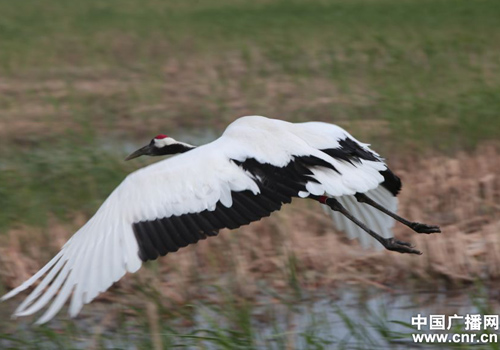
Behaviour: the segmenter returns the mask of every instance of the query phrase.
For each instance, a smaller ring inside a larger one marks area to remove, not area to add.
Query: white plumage
[[[36,287],[15,312],[15,316],[30,315],[49,305],[38,323],[43,323],[51,319],[72,295],[69,313],[72,317],[78,314],[84,304],[88,303],[128,272],[137,272],[144,260],[156,258],[156,252],[151,256],[147,240],[165,239],[165,250],[158,255],[178,249],[184,240],[189,244],[210,235],[210,227],[216,232],[232,209],[249,219],[236,219],[236,227],[269,214],[275,207],[268,209],[263,201],[263,190],[277,207],[289,201],[275,199],[294,196],[279,186],[292,186],[298,197],[328,196],[337,198],[342,205],[360,220],[386,237],[390,237],[393,219],[370,206],[359,204],[353,195],[357,193],[365,193],[389,210],[396,211],[397,200],[394,193],[380,185],[386,181],[382,173],[388,169],[380,157],[341,128],[332,124],[313,122],[296,124],[255,116],[241,118],[230,124],[220,138],[208,144],[195,148],[162,135],[154,139],[149,146],[150,155],[184,152],[131,173],[110,195],[91,219],[71,237],[54,258],[31,278],[4,296],[2,300],[10,298],[42,279]],[[359,237],[363,246],[378,245],[376,241],[340,213],[330,210],[335,225],[353,238]],[[249,198],[269,212],[259,214],[258,209],[238,209],[233,199],[243,203]],[[289,184],[285,169],[301,179]],[[158,150],[168,147],[186,147],[175,151],[163,152]],[[165,234],[172,227],[178,228],[178,232]],[[294,184],[305,187],[297,191]],[[195,237],[186,238],[187,231]],[[173,249],[168,248],[169,241]]]

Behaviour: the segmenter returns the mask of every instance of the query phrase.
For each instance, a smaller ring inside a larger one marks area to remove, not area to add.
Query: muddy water
[[[416,329],[393,322],[393,321],[411,324],[411,318],[419,314],[426,317],[430,315],[460,315],[484,313],[483,307],[487,306],[488,313],[500,311],[499,305],[483,297],[472,297],[473,290],[462,290],[458,293],[420,292],[416,294],[400,293],[377,289],[343,289],[337,288],[333,294],[315,293],[311,295],[303,295],[302,299],[288,298],[294,302],[279,301],[273,296],[263,295],[252,309],[253,330],[258,334],[256,343],[267,344],[278,335],[287,338],[287,342],[292,343],[294,348],[301,349],[307,347],[307,342],[301,334],[312,334],[316,340],[332,342],[332,348],[336,348],[339,343],[344,342],[348,347],[405,349],[414,345],[411,340],[411,333],[417,333]],[[68,321],[64,310],[49,324],[49,328],[64,338],[69,324],[76,330],[77,336],[73,335],[68,339],[72,348],[84,349],[90,346],[96,326],[100,324],[110,310],[127,306],[105,304],[96,302],[83,308],[82,315],[73,321]],[[17,345],[15,340],[22,336],[22,341],[45,342],[50,349],[52,340],[41,340],[39,331],[31,325],[32,319],[11,320],[9,316],[21,300],[17,299],[0,304],[0,348]],[[130,317],[126,331],[108,324],[103,334],[104,344],[108,348],[140,349],[145,337],[149,337],[149,330],[143,329],[147,321]],[[196,329],[210,329],[214,322],[223,328],[231,329],[228,319],[222,316],[211,307],[201,304],[194,306],[194,325],[180,326],[183,322],[178,319],[159,320],[161,323],[166,322],[181,334],[187,334]],[[399,332],[406,335],[398,342],[386,338],[380,330],[393,332]],[[135,333],[133,337],[124,341],[122,332]],[[460,331],[464,331],[463,322],[457,322]],[[207,349],[218,349],[213,344],[206,344]],[[2,339],[6,335],[14,340]]]
[[[332,341],[332,348],[343,342],[350,346],[370,349],[379,348],[405,349],[416,345],[412,342],[411,333],[418,333],[416,326],[411,326],[412,318],[419,314],[428,319],[429,315],[446,315],[446,320],[453,315],[465,316],[467,314],[484,314],[486,309],[488,313],[499,314],[500,308],[498,294],[493,302],[491,296],[486,298],[484,289],[481,296],[477,296],[477,289],[466,289],[457,291],[453,293],[437,292],[424,292],[414,293],[391,291],[370,288],[366,289],[356,289],[348,288],[344,290],[335,290],[336,296],[310,296],[301,302],[286,305],[282,304],[278,307],[277,318],[280,330],[293,334],[298,334],[311,331],[317,339]],[[262,320],[268,311],[270,300],[260,300],[264,304],[254,310],[255,317]],[[272,338],[276,329],[270,329],[264,320],[259,326],[264,338]],[[299,341],[294,341],[295,348],[300,349],[307,347],[307,343]],[[452,324],[458,326],[458,332],[465,332],[463,320]],[[421,326],[424,333],[430,333],[428,326]],[[396,334],[404,335],[397,341],[393,341]],[[382,334],[387,331],[391,333],[389,339]],[[425,348],[420,343],[419,348]]]
[[[422,292],[414,294],[391,292],[371,289],[369,290],[347,290],[341,293],[338,300],[325,298],[320,299],[309,305],[300,305],[301,312],[297,313],[295,320],[299,329],[307,326],[311,319],[311,315],[317,318],[322,316],[324,324],[328,325],[319,330],[319,335],[324,338],[345,339],[350,343],[369,344],[377,345],[383,348],[390,345],[394,348],[394,342],[386,339],[377,328],[407,335],[401,339],[402,345],[395,347],[403,349],[412,344],[411,333],[417,333],[416,326],[411,327],[411,319],[419,314],[428,319],[428,315],[446,315],[446,320],[449,315],[461,315],[481,313],[481,308],[490,302],[484,297],[472,297],[472,290],[465,290],[455,294],[430,292]],[[346,322],[346,318],[351,322],[357,325],[350,329]],[[464,331],[463,322],[457,322],[460,331]],[[365,335],[365,339],[359,339],[355,332]],[[423,325],[422,329],[429,333],[429,328]],[[500,311],[498,302],[493,309]],[[397,322],[405,322],[408,326],[403,325]]]

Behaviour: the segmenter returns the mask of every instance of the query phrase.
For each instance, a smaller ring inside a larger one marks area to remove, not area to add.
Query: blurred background
[[[67,2],[51,0],[37,2],[0,0],[0,294],[20,284],[45,264],[89,217],[127,174],[153,160],[123,161],[124,157],[160,132],[196,145],[214,140],[236,117],[256,114],[295,122],[316,120],[336,123],[381,153],[404,184],[400,199],[400,214],[414,220],[441,225],[442,235],[417,235],[398,225],[394,234],[417,245],[425,255],[411,256],[365,249],[336,231],[316,203],[296,201],[271,217],[190,247],[145,265],[138,274],[126,276],[72,321],[62,312],[48,326],[31,327],[32,319],[9,320],[21,296],[0,305],[0,347],[18,349],[118,348],[283,349],[405,349],[411,346],[411,317],[417,314],[498,314],[500,265],[500,2],[492,0],[288,0],[137,1],[122,0]],[[452,331],[464,332],[463,324]]]

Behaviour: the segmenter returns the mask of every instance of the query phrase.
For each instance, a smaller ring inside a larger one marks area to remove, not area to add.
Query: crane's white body
[[[296,124],[255,116],[241,118],[230,124],[219,139],[185,153],[161,161],[131,173],[110,195],[91,219],[63,246],[61,250],[50,262],[31,278],[4,296],[3,301],[26,289],[44,276],[41,282],[15,311],[15,316],[31,315],[53,301],[38,322],[46,322],[56,314],[72,294],[69,315],[75,316],[85,303],[89,303],[100,293],[106,290],[127,272],[136,272],[141,266],[142,262],[138,254],[138,245],[131,225],[136,222],[215,209],[218,202],[227,207],[232,205],[232,193],[247,190],[257,195],[259,191],[258,179],[232,160],[243,161],[251,157],[260,163],[281,167],[285,166],[299,156],[315,156],[333,165],[338,171],[321,167],[311,167],[314,179],[306,184],[307,191],[302,191],[299,195],[306,198],[309,194],[334,196],[353,214],[386,237],[390,236],[393,220],[368,206],[358,204],[353,194],[367,192],[381,204],[392,211],[396,211],[397,199],[391,193],[380,185],[385,178],[379,173],[387,168],[384,162],[372,151],[378,161],[363,160],[357,165],[334,158],[320,150],[339,147],[339,140],[350,138],[368,151],[368,145],[362,144],[341,128],[332,124],[313,122]],[[364,247],[376,242],[356,226],[335,211],[332,216],[338,229],[345,231],[352,238],[359,237]]]

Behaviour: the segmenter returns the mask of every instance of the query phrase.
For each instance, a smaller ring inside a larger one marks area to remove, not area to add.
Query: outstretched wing
[[[353,195],[357,193],[364,193],[390,211],[397,212],[398,204],[397,196],[402,187],[401,180],[388,168],[383,159],[366,144],[360,142],[343,129],[335,125],[318,122],[296,124],[296,133],[310,145],[329,155],[334,160],[330,160],[337,172],[330,169],[320,168],[314,171],[319,183],[314,183],[309,185],[310,192],[317,195],[324,193],[336,198],[339,202],[359,220],[384,237],[389,237],[393,236],[392,228],[395,222],[393,218],[368,205],[359,203]],[[359,239],[363,247],[381,248],[381,244],[343,215],[324,206],[325,211],[330,214],[337,229],[345,232],[350,239]]]
[[[71,296],[70,317],[78,314],[84,304],[88,303],[128,272],[135,272],[141,267],[142,261],[151,260],[215,234],[222,228],[236,228],[269,215],[296,196],[306,197],[310,194],[335,196],[347,201],[357,192],[363,193],[375,190],[390,179],[387,168],[378,155],[354,139],[342,129],[330,124],[318,123],[292,124],[260,117],[241,118],[230,126],[221,138],[209,144],[172,158],[154,164],[130,174],[113,192],[89,221],[67,242],[56,256],[31,278],[1,298],[6,300],[42,280],[15,312],[15,316],[30,315],[51,304],[37,323],[43,323],[51,319]],[[358,234],[357,228],[346,223],[334,215],[334,219],[341,228],[352,234]],[[393,194],[398,184],[394,179],[387,187]],[[381,214],[371,212],[376,224]],[[378,197],[384,199],[387,193],[381,193]],[[387,221],[381,228],[390,227]]]
[[[31,278],[4,296],[1,300],[7,299],[26,289],[41,279],[41,281],[15,312],[15,316],[31,315],[51,303],[47,310],[37,323],[43,323],[51,319],[71,296],[70,317],[78,314],[84,304],[88,303],[122,277],[127,272],[135,272],[141,267],[142,261],[151,260],[217,233],[220,228],[236,228],[269,215],[291,200],[291,194],[267,186],[220,152],[216,152],[208,145],[173,158],[159,162],[130,174],[115,190],[102,205],[93,217],[66,243],[55,257]]]

